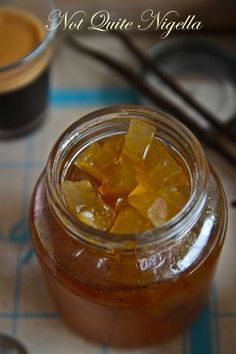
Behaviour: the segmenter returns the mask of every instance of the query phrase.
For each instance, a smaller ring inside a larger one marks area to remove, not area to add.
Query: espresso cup
[[[43,0],[39,1],[33,0],[29,1],[21,0],[0,0],[0,50],[1,54],[0,59],[0,138],[11,138],[28,132],[35,128],[42,122],[46,115],[46,110],[48,102],[50,62],[51,60],[55,35],[55,30],[46,31],[46,26],[52,26],[52,22],[48,20],[49,15],[54,8],[53,2],[48,0]]]

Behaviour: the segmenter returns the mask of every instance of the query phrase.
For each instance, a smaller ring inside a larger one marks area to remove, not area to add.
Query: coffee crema
[[[39,19],[32,14],[25,11],[9,7],[5,7],[0,9],[0,67],[8,65],[13,63],[19,60],[30,53],[37,45],[41,42],[45,35],[45,30],[43,25]]]
[[[0,7],[0,113],[1,117],[0,126],[0,137],[9,137],[23,133],[32,129],[38,125],[45,113],[48,101],[49,77],[49,64],[52,52],[52,46],[48,43],[35,53],[35,51],[46,38],[45,24],[32,13],[20,8],[8,7]],[[30,56],[31,52],[35,54]],[[27,58],[27,60],[22,59]]]
[[[13,91],[29,84],[39,76],[47,67],[51,54],[51,49],[48,48],[35,58],[31,60],[21,63],[20,60],[34,51],[40,44],[44,40],[46,33],[45,27],[41,20],[34,15],[27,11],[12,7],[0,7],[0,90],[0,94],[7,93]]]

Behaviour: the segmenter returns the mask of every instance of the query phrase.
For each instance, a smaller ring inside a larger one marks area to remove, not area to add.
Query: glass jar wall
[[[227,214],[224,194],[220,181],[210,166],[198,141],[185,126],[173,118],[156,110],[138,106],[119,106],[97,111],[81,118],[63,133],[51,151],[46,168],[36,186],[31,205],[30,216],[30,224],[33,243],[50,292],[64,320],[74,331],[90,340],[116,347],[136,347],[152,345],[168,339],[184,330],[196,317],[207,298],[209,287],[224,240],[227,221]],[[189,171],[191,182],[191,194],[187,203],[181,211],[169,221],[157,228],[138,234],[117,235],[93,229],[77,220],[68,210],[64,202],[60,186],[67,176],[78,154],[90,143],[111,135],[127,131],[130,119],[141,119],[157,127],[156,138],[166,142],[177,152]]]

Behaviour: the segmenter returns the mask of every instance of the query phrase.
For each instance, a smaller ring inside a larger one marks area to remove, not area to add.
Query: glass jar
[[[30,224],[33,243],[50,292],[67,324],[79,334],[93,341],[116,347],[138,347],[156,344],[179,333],[193,321],[207,298],[209,287],[223,243],[226,231],[227,217],[225,197],[220,181],[208,163],[200,143],[184,125],[170,116],[153,109],[137,106],[119,106],[96,111],[81,118],[62,134],[50,153],[47,165],[36,186],[32,201],[30,213]],[[179,154],[185,162],[191,178],[191,194],[187,203],[181,211],[169,221],[155,229],[138,234],[118,235],[96,230],[83,224],[70,213],[64,204],[60,186],[77,156],[89,143],[114,134],[126,132],[131,118],[144,120],[157,127],[157,138],[165,141]]]

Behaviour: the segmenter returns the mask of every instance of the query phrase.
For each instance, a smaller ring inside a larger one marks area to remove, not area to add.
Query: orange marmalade
[[[74,331],[90,340],[114,347],[130,348],[153,345],[171,338],[187,328],[196,317],[206,300],[211,281],[224,240],[227,221],[227,213],[224,194],[220,181],[208,163],[200,143],[186,127],[172,117],[153,109],[139,106],[118,106],[97,111],[79,119],[57,141],[50,154],[47,165],[36,186],[30,210],[30,224],[33,243],[49,290],[64,320]]]
[[[127,134],[114,135],[97,142],[92,142],[77,158],[74,164],[78,169],[73,171],[73,179],[64,181],[61,186],[68,209],[81,221],[88,225],[97,229],[114,233],[138,233],[159,226],[180,211],[188,199],[190,190],[190,182],[184,169],[181,164],[172,154],[169,148],[155,138],[156,128],[141,120],[132,119]]]

